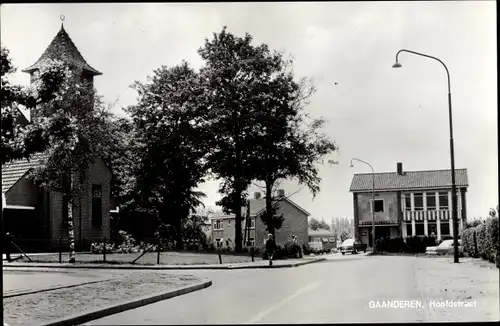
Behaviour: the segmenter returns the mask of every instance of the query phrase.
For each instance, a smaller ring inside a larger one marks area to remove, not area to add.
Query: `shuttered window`
[[[102,224],[102,186],[100,185],[92,185],[92,226],[101,226]]]

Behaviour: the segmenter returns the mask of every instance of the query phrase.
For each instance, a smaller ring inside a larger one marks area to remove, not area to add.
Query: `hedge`
[[[476,227],[473,227],[463,230],[462,235],[462,245],[464,249],[465,252],[471,257],[478,258],[479,256],[477,245],[476,232]]]
[[[491,262],[495,262],[498,268],[500,264],[500,260],[499,256],[500,252],[499,247],[499,222],[498,217],[490,217],[485,222],[473,227],[466,229],[462,232],[462,239],[465,253],[466,251],[469,256],[476,258],[480,257]]]
[[[412,237],[403,238],[401,237],[383,237],[376,240],[376,251],[381,252],[385,252],[396,253],[400,252],[409,253],[425,253],[427,246],[436,246],[436,241],[434,237],[424,237],[414,236]]]

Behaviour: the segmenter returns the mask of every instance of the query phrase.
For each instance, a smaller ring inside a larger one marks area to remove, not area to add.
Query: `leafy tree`
[[[256,121],[254,125],[257,134],[255,143],[252,147],[253,152],[251,165],[255,178],[265,183],[265,191],[266,209],[261,217],[269,232],[274,234],[275,230],[280,228],[282,223],[282,217],[276,215],[277,205],[283,198],[277,197],[274,190],[281,181],[287,179],[295,179],[302,185],[307,187],[315,197],[319,190],[320,179],[316,164],[321,162],[322,158],[336,150],[336,145],[320,130],[326,122],[323,118],[313,119],[303,111],[315,89],[306,77],[296,81],[293,74],[292,65],[292,60],[284,60],[281,53],[267,51],[267,71],[254,81],[255,87],[255,93],[252,98],[254,107],[259,108],[256,113]]]
[[[320,228],[320,222],[315,218],[310,218],[309,223],[309,228],[313,229],[311,230],[316,230]]]
[[[191,215],[190,217],[184,220],[182,232],[183,232],[183,239],[188,249],[196,250],[207,246],[207,236],[203,230],[204,224],[208,219],[206,216],[198,215]]]
[[[138,104],[125,109],[132,117],[134,132],[137,139],[137,165],[134,188],[137,195],[134,201],[135,207],[140,211],[156,218],[163,229],[175,232],[177,249],[183,249],[182,234],[183,221],[202,204],[201,199],[204,194],[195,190],[199,183],[203,182],[207,167],[205,163],[208,149],[204,141],[209,130],[206,125],[206,109],[202,105],[205,92],[202,81],[196,72],[184,61],[181,65],[170,68],[163,66],[155,71],[145,84],[136,82],[133,87],[138,91]]]
[[[205,107],[209,110],[211,117],[210,122],[212,130],[216,131],[211,144],[213,150],[208,160],[211,171],[218,179],[223,179],[219,191],[224,196],[217,204],[222,207],[226,213],[235,213],[235,251],[242,251],[242,207],[245,206],[247,195],[246,191],[253,178],[249,163],[255,134],[255,112],[262,109],[253,105],[253,98],[256,92],[255,80],[268,72],[269,61],[268,50],[266,45],[256,46],[251,45],[252,37],[247,33],[242,39],[226,31],[225,26],[220,33],[214,33],[211,40],[205,38],[205,44],[198,51],[205,63],[200,72],[207,85],[207,95]]]
[[[20,109],[23,108],[30,111],[37,106],[50,101],[56,96],[63,81],[67,76],[68,72],[61,62],[50,62],[40,70],[36,82],[32,84],[30,88],[22,87],[18,85],[13,85],[8,81],[9,76],[16,71],[9,56],[9,52],[7,48],[1,46],[1,90],[0,94],[1,116],[1,164],[17,159],[28,158],[33,154],[43,149],[44,145],[41,136],[43,131],[38,128],[31,127],[29,131],[26,129],[27,123],[22,121],[21,113]]]
[[[95,91],[90,84],[81,81],[79,71],[66,69],[66,75],[56,96],[49,101],[37,105],[33,111],[33,123],[27,126],[27,134],[41,132],[39,149],[42,149],[41,164],[30,172],[30,177],[40,186],[61,193],[63,197],[63,204],[65,208],[65,217],[68,227],[68,234],[70,249],[70,262],[75,263],[74,223],[73,206],[79,207],[85,183],[88,177],[88,168],[95,158],[101,156],[103,148],[110,148],[104,144],[108,141],[107,133],[103,132],[106,128],[106,121],[109,117],[109,113],[104,106],[100,97],[96,96]],[[39,81],[39,77],[35,77],[35,86]],[[45,67],[40,70],[43,74]]]

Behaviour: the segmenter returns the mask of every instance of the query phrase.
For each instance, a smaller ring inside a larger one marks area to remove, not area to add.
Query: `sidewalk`
[[[326,260],[326,257],[307,257],[300,259],[293,259],[273,261],[273,266],[269,266],[269,262],[266,260],[261,260],[254,262],[237,263],[215,264],[193,265],[143,265],[121,264],[103,264],[81,263],[72,264],[66,263],[30,263],[4,262],[4,268],[8,267],[13,268],[67,268],[90,269],[126,269],[149,270],[187,270],[210,269],[243,269],[266,268],[287,268],[300,266]]]

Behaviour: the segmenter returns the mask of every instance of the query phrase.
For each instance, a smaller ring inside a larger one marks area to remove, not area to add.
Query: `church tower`
[[[76,73],[80,76],[81,80],[90,83],[92,86],[94,77],[102,74],[102,73],[91,67],[83,57],[65,30],[62,23],[60,30],[51,42],[45,51],[35,63],[22,71],[31,75],[31,82],[37,72],[44,63],[50,60],[60,60],[66,64]],[[60,20],[64,20],[63,15]]]

